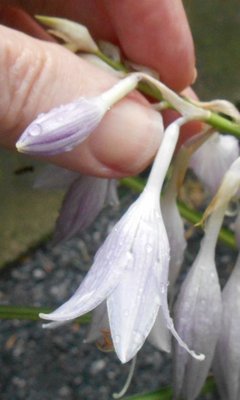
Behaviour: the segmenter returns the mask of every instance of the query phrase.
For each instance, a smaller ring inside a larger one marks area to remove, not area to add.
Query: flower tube
[[[240,254],[239,252],[235,265],[231,274],[223,290],[222,295],[223,310],[222,314],[220,334],[216,349],[213,365],[213,371],[217,384],[218,389],[222,400],[238,400],[240,396],[240,348],[239,344],[240,330],[240,261]],[[235,226],[235,232],[237,241],[238,249],[240,249],[240,215],[239,213]]]
[[[240,157],[231,166],[225,175],[221,185],[215,197],[206,211],[204,218],[209,217],[206,225],[204,238],[202,240],[199,252],[182,286],[175,308],[175,320],[176,328],[183,339],[185,340],[199,352],[203,352],[206,356],[205,360],[201,363],[196,363],[194,359],[190,357],[176,344],[174,348],[174,391],[176,400],[182,396],[188,400],[193,400],[197,397],[206,378],[213,359],[216,345],[220,334],[222,310],[222,304],[220,287],[215,264],[215,249],[219,231],[222,223],[227,206],[232,197],[236,195],[240,182]]]

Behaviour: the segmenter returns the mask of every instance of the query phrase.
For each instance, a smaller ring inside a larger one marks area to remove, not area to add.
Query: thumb
[[[54,107],[74,100],[81,96],[89,96],[98,94],[112,86],[115,82],[116,78],[110,74],[88,63],[57,44],[48,42],[44,42],[3,26],[0,26],[0,90],[1,94],[0,103],[0,144],[8,148],[14,148],[16,140],[26,127],[39,113],[48,111]],[[151,109],[146,101],[140,97],[133,94],[121,101],[108,112],[98,127],[88,139],[71,152],[48,158],[48,161],[56,163],[67,168],[76,170],[82,173],[113,177],[134,174],[146,167],[153,157],[160,142],[161,122],[160,115]]]

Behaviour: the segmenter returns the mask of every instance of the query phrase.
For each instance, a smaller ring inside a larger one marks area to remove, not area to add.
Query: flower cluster
[[[172,175],[163,191],[163,185],[176,148],[181,126],[190,120],[207,121],[211,115],[211,109],[225,113],[236,119],[240,116],[227,102],[199,103],[189,102],[176,94],[155,78],[145,73],[137,72],[127,76],[106,92],[93,98],[82,98],[38,116],[25,131],[17,143],[19,151],[31,154],[50,155],[70,150],[86,139],[94,130],[111,107],[135,88],[141,79],[161,91],[162,98],[183,115],[160,132],[163,136],[144,190],[115,226],[95,255],[92,266],[77,290],[68,301],[49,314],[40,314],[41,318],[50,321],[45,327],[50,328],[64,324],[93,310],[92,322],[86,342],[97,341],[101,349],[115,351],[122,364],[134,358],[147,339],[160,350],[169,352],[173,349],[174,397],[189,400],[196,399],[212,365],[220,394],[224,400],[238,400],[240,391],[239,385],[240,355],[239,347],[240,289],[240,256],[222,294],[215,262],[215,251],[218,235],[230,200],[237,195],[240,184],[240,163],[238,143],[236,139],[206,130],[196,138],[186,143],[174,158]],[[68,188],[56,225],[54,240],[55,244],[80,233],[91,224],[106,204],[118,204],[116,181],[84,176],[62,169],[52,167],[36,181],[36,186],[64,186]],[[185,249],[187,245],[184,233],[184,224],[177,207],[178,192],[189,164],[214,197],[203,217],[206,221],[205,230],[198,254],[182,285],[172,310],[177,279],[183,262]],[[69,41],[69,32],[64,22],[62,37]],[[236,233],[239,244],[240,216],[236,224]],[[78,43],[78,34],[73,36],[75,48]],[[94,43],[90,43],[93,52],[98,50]],[[174,339],[171,347],[171,333]],[[58,18],[54,23],[60,24]]]

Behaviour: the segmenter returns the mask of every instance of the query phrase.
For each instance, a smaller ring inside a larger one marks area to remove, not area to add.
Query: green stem
[[[211,114],[205,121],[206,123],[215,128],[219,131],[223,133],[229,133],[238,138],[240,138],[240,124],[229,120],[230,119],[225,118],[217,113],[211,112]],[[145,82],[141,82],[138,87],[140,91],[144,94],[149,96],[159,101],[163,99],[160,91],[152,85],[146,84]],[[122,63],[114,61],[101,52],[100,51],[95,54],[97,56],[106,63],[114,69],[120,71],[127,73],[130,71],[125,67]],[[169,108],[173,108],[169,103]]]
[[[178,204],[179,209],[181,216],[189,222],[195,225],[196,224],[200,222],[202,220],[203,214],[198,211],[191,209],[185,204],[184,203],[179,201]],[[136,192],[141,193],[144,188],[145,184],[145,180],[138,177],[138,178],[131,177],[129,178],[124,178],[121,180],[121,184],[131,189]],[[235,240],[234,235],[230,230],[226,228],[222,228],[219,235],[219,239],[225,244],[231,248],[235,250],[237,249]]]
[[[26,320],[30,320],[35,321],[40,320],[39,315],[39,313],[48,313],[52,311],[52,310],[48,308],[36,307],[24,307],[18,306],[4,305],[0,305],[0,319],[13,319]],[[90,316],[91,315],[87,314],[75,320],[82,324],[86,324],[90,322]]]
[[[238,138],[240,138],[240,124],[238,124],[225,118],[222,116],[213,112],[212,112],[209,118],[207,118],[206,122],[210,125],[223,133],[230,133]]]

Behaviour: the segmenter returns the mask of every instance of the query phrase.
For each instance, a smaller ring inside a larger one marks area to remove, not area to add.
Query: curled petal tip
[[[39,318],[44,319],[50,320],[52,318],[49,318],[49,314],[41,313],[39,313]],[[44,325],[46,325],[45,323]]]

